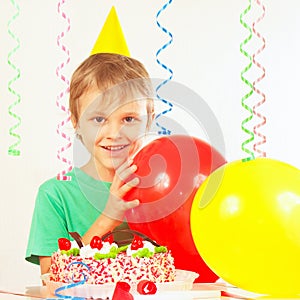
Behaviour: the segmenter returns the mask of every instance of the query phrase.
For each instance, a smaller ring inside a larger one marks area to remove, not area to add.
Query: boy
[[[48,273],[51,262],[51,254],[58,249],[57,238],[64,237],[69,238],[69,232],[78,232],[82,237],[83,244],[88,244],[94,235],[101,236],[121,225],[124,220],[124,214],[126,210],[140,205],[138,199],[126,202],[122,199],[127,192],[139,183],[138,178],[133,176],[137,168],[129,157],[139,148],[141,138],[149,129],[154,117],[154,107],[149,76],[143,65],[135,59],[117,54],[105,53],[91,55],[81,64],[74,73],[71,80],[69,106],[71,114],[71,119],[77,136],[90,153],[90,160],[80,168],[75,168],[67,175],[72,177],[72,181],[60,181],[53,178],[47,181],[40,186],[36,200],[26,255],[26,260],[33,263],[40,264],[41,274]]]

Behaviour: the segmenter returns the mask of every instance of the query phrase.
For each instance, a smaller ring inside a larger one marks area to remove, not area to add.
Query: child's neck
[[[108,182],[112,182],[115,172],[114,170],[110,170],[112,171],[102,168],[97,168],[93,160],[92,161],[90,160],[87,164],[79,168],[90,176],[97,180],[105,181]]]

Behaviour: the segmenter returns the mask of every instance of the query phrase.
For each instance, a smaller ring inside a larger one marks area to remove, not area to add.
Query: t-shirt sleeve
[[[29,236],[25,259],[32,263],[39,264],[39,256],[51,256],[51,254],[57,250],[58,246],[57,240],[61,237],[69,237],[65,219],[64,208],[60,199],[59,193],[56,193],[55,190],[47,189],[47,186],[42,186],[39,190],[36,199]]]

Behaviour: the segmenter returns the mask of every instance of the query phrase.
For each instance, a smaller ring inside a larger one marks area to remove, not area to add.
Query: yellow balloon
[[[246,162],[238,161],[226,164],[209,175],[199,188],[194,198],[191,210],[191,230],[195,244],[200,255],[207,264],[215,273],[226,281],[242,289],[257,293],[283,297],[300,295],[300,171],[291,165],[275,160],[264,158],[258,158]]]

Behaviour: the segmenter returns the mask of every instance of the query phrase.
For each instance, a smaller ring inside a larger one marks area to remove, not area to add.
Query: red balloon
[[[190,213],[193,200],[196,192],[201,184],[206,178],[211,173],[226,162],[222,155],[207,143],[194,137],[183,135],[172,135],[159,138],[151,142],[139,151],[134,159],[134,163],[138,168],[135,174],[140,180],[140,184],[125,195],[125,200],[139,199],[141,204],[137,207],[127,211],[126,216],[129,225],[131,229],[137,230],[147,235],[162,245],[166,246],[171,250],[174,257],[176,268],[193,271],[199,273],[200,275],[196,282],[214,282],[218,277],[206,264],[200,256],[194,243],[190,227]]]

